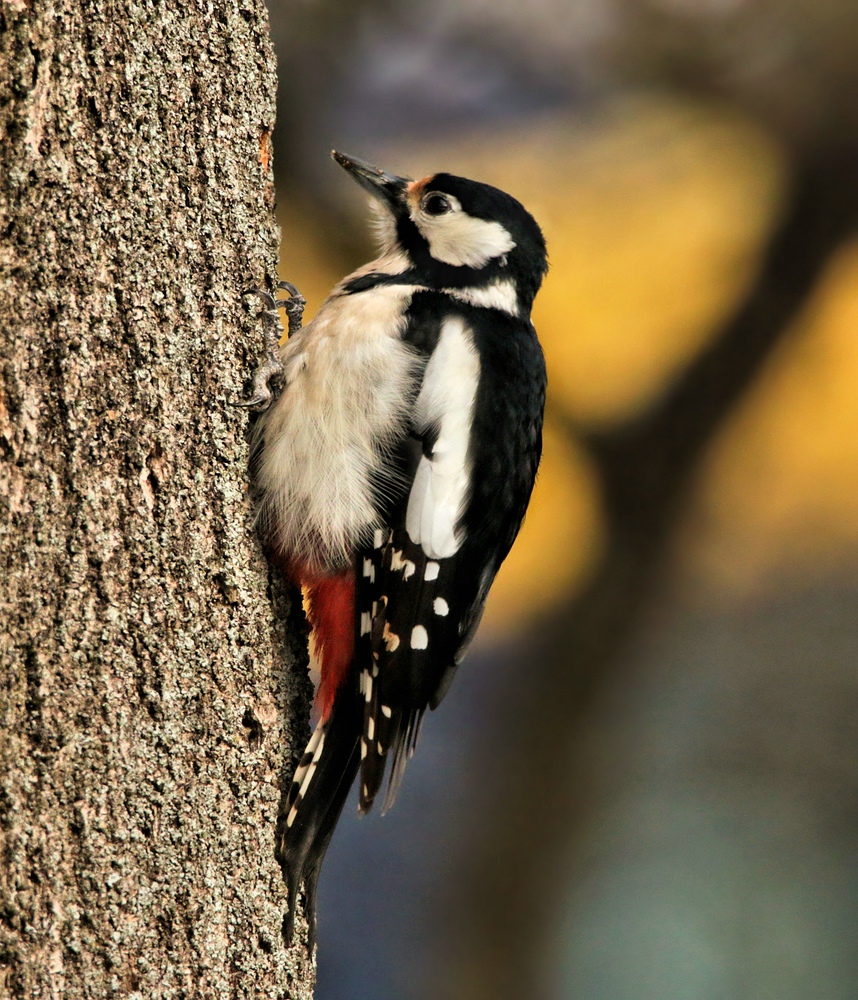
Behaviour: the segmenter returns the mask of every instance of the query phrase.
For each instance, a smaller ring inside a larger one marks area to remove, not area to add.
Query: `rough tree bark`
[[[152,5],[82,0],[7,0],[0,10],[0,312],[3,322],[0,380],[0,506],[3,512],[0,600],[3,606],[0,771],[0,995],[14,997],[311,997],[313,969],[301,944],[286,953],[279,933],[286,895],[273,854],[273,836],[294,711],[306,704],[308,680],[289,668],[304,656],[300,610],[269,576],[252,524],[247,485],[248,417],[230,404],[241,395],[262,335],[240,294],[274,275],[277,250],[269,144],[274,114],[274,64],[263,0],[193,0]]]

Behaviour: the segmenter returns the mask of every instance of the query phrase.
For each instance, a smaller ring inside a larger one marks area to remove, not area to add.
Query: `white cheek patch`
[[[480,268],[491,260],[499,257],[513,249],[516,245],[510,234],[500,223],[472,217],[463,211],[457,211],[442,216],[432,217],[421,215],[414,219],[416,226],[427,242],[431,256],[437,260],[450,265]]]
[[[438,430],[431,457],[421,457],[410,493],[406,516],[406,529],[412,542],[421,546],[425,554],[432,560],[450,557],[457,552],[462,543],[458,525],[468,498],[471,470],[469,446],[473,414],[480,374],[479,359],[469,331],[461,318],[454,318],[443,325],[437,346],[427,365],[415,408],[415,426],[420,433],[435,426]],[[431,563],[426,566],[425,579],[435,579],[429,573]]]

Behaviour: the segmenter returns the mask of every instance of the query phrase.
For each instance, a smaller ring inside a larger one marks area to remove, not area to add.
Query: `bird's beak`
[[[367,162],[341,153],[333,149],[331,156],[342,167],[364,188],[391,208],[395,209],[401,206],[406,189],[411,179],[390,174]]]

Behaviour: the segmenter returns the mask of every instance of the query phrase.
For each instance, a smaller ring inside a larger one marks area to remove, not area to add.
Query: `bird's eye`
[[[424,198],[423,207],[426,214],[433,216],[439,216],[448,213],[451,208],[451,204],[448,198],[442,194],[436,193],[431,193]]]

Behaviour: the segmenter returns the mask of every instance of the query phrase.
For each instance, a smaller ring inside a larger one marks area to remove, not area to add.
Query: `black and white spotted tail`
[[[276,854],[288,889],[288,907],[283,926],[284,939],[288,946],[293,939],[298,897],[303,884],[304,914],[308,924],[308,947],[311,953],[315,942],[316,920],[316,891],[322,863],[332,835],[358,770],[360,758],[359,742],[363,721],[363,702],[353,684],[347,682],[338,693],[329,717],[317,725],[298,767],[278,821]]]

